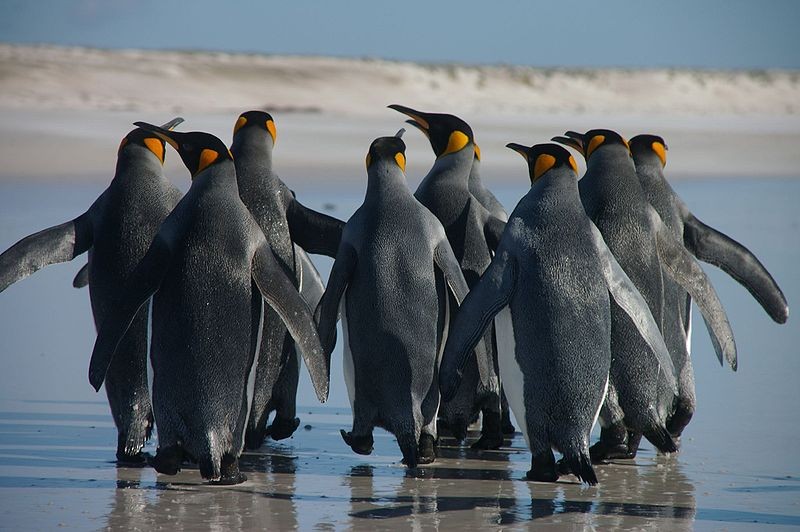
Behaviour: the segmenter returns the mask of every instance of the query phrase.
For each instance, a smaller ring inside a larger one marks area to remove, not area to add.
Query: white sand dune
[[[501,176],[518,171],[520,162],[502,146],[509,141],[539,143],[570,128],[612,127],[629,136],[642,132],[662,133],[670,146],[670,168],[674,175],[796,176],[800,159],[795,148],[800,140],[800,73],[792,71],[570,70],[499,66],[426,65],[378,60],[165,51],[107,50],[0,44],[0,179],[110,175],[116,146],[134,119],[161,122],[179,113],[187,118],[186,129],[205,129],[227,139],[238,112],[253,108],[269,109],[276,117],[281,139],[278,165],[313,178],[352,176],[361,180],[363,155],[371,138],[392,132],[402,125],[402,116],[385,108],[388,103],[400,103],[421,109],[456,113],[471,123],[484,153],[486,173]],[[422,135],[409,131],[410,166],[409,174],[424,172],[431,158]]]

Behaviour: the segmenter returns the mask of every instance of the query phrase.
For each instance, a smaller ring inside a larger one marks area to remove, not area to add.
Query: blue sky
[[[8,42],[65,44],[118,48],[196,49],[289,54],[312,54],[357,57],[375,57],[429,62],[500,63],[540,66],[580,67],[585,66],[737,68],[800,68],[800,1],[790,0],[653,0],[629,1],[605,0],[583,1],[468,1],[404,0],[399,2],[290,0],[285,2],[255,1],[224,2],[217,0],[0,0],[4,15],[0,22],[0,40]]]

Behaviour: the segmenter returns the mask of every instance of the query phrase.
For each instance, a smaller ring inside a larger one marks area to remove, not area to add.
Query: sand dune
[[[403,123],[400,116],[385,108],[390,102],[459,114],[472,124],[486,157],[486,172],[504,175],[520,164],[503,147],[506,142],[540,142],[569,128],[612,127],[629,136],[642,132],[663,133],[671,148],[670,167],[676,175],[797,175],[797,144],[800,139],[800,71],[570,70],[499,66],[427,65],[379,60],[166,51],[110,50],[0,44],[0,158],[3,162],[0,179],[40,176],[106,176],[113,169],[114,149],[135,118],[161,122],[177,113],[187,117],[186,129],[206,129],[228,139],[236,114],[255,107],[273,111],[281,133],[280,158],[287,169],[299,168],[305,176],[361,174],[362,155],[372,137],[392,132]],[[423,172],[431,160],[423,138],[414,131],[408,143],[421,151],[410,158],[410,172]],[[44,147],[50,150],[50,157],[37,156]]]

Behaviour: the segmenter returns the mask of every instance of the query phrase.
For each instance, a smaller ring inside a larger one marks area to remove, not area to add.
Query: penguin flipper
[[[464,299],[452,324],[445,347],[440,365],[439,384],[443,401],[447,402],[454,396],[460,384],[464,368],[470,355],[484,334],[485,330],[493,319],[509,302],[515,289],[517,273],[515,260],[506,251],[495,256],[492,262],[476,284]]]
[[[158,289],[167,271],[171,256],[170,246],[157,234],[144,256],[116,296],[114,304],[110,305],[110,311],[103,319],[93,349],[89,369],[89,381],[97,392],[101,388],[117,347],[139,310],[153,295]]]
[[[737,353],[733,333],[725,311],[710,281],[700,266],[682,243],[678,242],[652,207],[649,211],[656,230],[656,244],[660,262],[665,272],[688,293],[699,307],[720,363],[725,359],[735,372],[737,366]]]
[[[594,223],[590,222],[591,230],[595,246],[599,256],[599,260],[607,285],[608,289],[616,304],[628,315],[655,356],[668,384],[677,394],[677,386],[674,365],[661,333],[646,302],[636,287],[614,257]]]
[[[494,253],[498,246],[506,225],[506,223],[492,214],[487,220],[484,226],[484,233],[489,249]]]
[[[436,266],[443,274],[448,288],[455,298],[458,304],[461,305],[469,293],[469,289],[458,262],[447,239],[445,237],[436,247],[434,251],[434,261]],[[482,386],[489,392],[499,392],[499,381],[491,355],[491,347],[477,341],[474,350],[476,354],[479,374]],[[459,376],[463,368],[458,369]]]
[[[88,250],[93,241],[92,226],[87,212],[73,220],[43,230],[23,238],[0,255],[0,292],[4,291],[10,285],[49,265],[68,261]]]
[[[327,255],[332,258],[336,257],[345,223],[335,218],[308,208],[293,198],[287,210],[287,220],[292,241],[297,243],[305,250],[310,253]]]
[[[294,251],[296,259],[297,269],[300,275],[298,280],[301,294],[311,309],[316,309],[324,293],[325,287],[320,275],[307,253],[298,245],[294,243]]]
[[[315,312],[320,338],[323,344],[328,361],[336,342],[336,324],[339,318],[339,304],[356,267],[358,260],[355,248],[347,242],[342,242],[340,246],[329,276],[327,286]]]
[[[329,362],[325,356],[311,310],[301,296],[274,256],[270,247],[266,243],[256,250],[253,262],[252,277],[265,300],[278,314],[300,350],[311,378],[315,391],[320,402],[325,402],[328,396],[330,372]]]
[[[684,221],[684,242],[687,248],[699,259],[720,268],[747,289],[774,321],[781,324],[787,322],[789,310],[786,299],[780,288],[768,271],[750,250],[726,235],[709,226],[690,214]]]
[[[83,288],[87,286],[89,282],[89,266],[88,261],[76,274],[74,278],[72,283],[73,287],[78,289]]]

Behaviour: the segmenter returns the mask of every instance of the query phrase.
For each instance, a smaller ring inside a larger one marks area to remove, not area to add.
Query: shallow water
[[[148,470],[114,467],[116,435],[103,392],[95,395],[87,381],[88,358],[94,339],[87,291],[71,288],[72,277],[85,260],[80,258],[68,264],[52,266],[6,289],[0,300],[0,529],[103,528],[264,528],[375,529],[403,527],[428,528],[474,528],[495,525],[518,529],[529,526],[700,529],[800,528],[800,459],[797,455],[800,360],[800,330],[793,315],[786,326],[775,325],[743,288],[717,269],[706,267],[725,305],[736,336],[740,359],[738,373],[719,366],[701,322],[694,320],[693,349],[699,408],[683,439],[681,453],[671,457],[657,456],[646,441],[636,461],[619,461],[597,468],[600,484],[593,488],[579,485],[569,476],[552,485],[522,481],[531,458],[519,433],[501,451],[474,453],[445,441],[439,460],[411,476],[399,462],[400,453],[391,435],[377,430],[373,456],[355,456],[341,440],[338,429],[351,427],[348,401],[341,373],[341,348],[335,351],[331,397],[327,405],[317,405],[308,378],[303,373],[299,398],[301,426],[293,438],[244,455],[241,463],[250,481],[235,487],[204,486],[197,471],[189,468],[172,478]],[[769,269],[792,304],[800,300],[799,180],[689,180],[674,185],[698,217],[750,247]],[[68,220],[88,207],[103,187],[97,185],[65,183],[61,184],[0,184],[0,251],[34,231]],[[363,191],[298,187],[298,196],[308,205],[346,218],[360,202]],[[526,190],[521,187],[498,188],[500,199],[510,208]],[[331,260],[315,260],[326,279]]]

